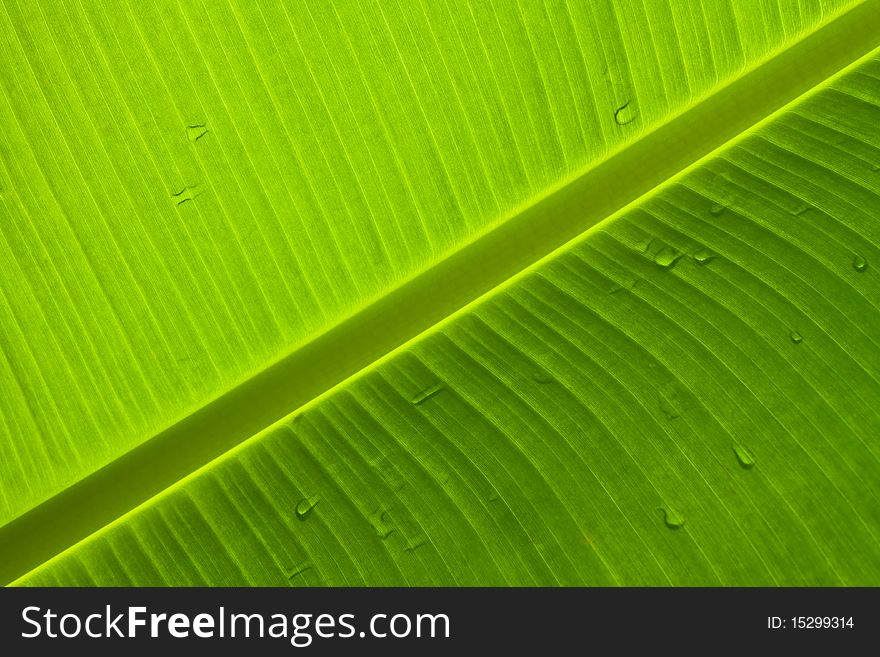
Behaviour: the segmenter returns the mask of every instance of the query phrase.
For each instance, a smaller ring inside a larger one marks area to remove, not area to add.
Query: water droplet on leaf
[[[287,574],[288,579],[290,580],[294,578],[308,570],[311,569],[311,565],[308,561],[304,561],[296,566],[289,572]]]
[[[664,269],[672,269],[680,258],[682,254],[669,246],[664,246],[655,254],[654,259],[655,264]]]
[[[609,62],[605,67],[603,71],[603,75],[608,81],[608,82],[612,87],[616,85],[619,79],[619,75],[616,71],[617,67],[617,62]]]
[[[387,539],[395,530],[394,526],[391,522],[387,511],[379,510],[370,517],[370,523],[377,535],[383,540]]]
[[[411,552],[416,550],[421,547],[425,546],[428,542],[427,539],[422,538],[420,539],[414,539],[410,540],[404,548],[403,547],[404,552]]]
[[[303,499],[296,505],[296,515],[299,520],[303,521],[307,519],[320,500],[320,499],[317,495],[312,497]]]
[[[437,384],[421,391],[412,397],[411,402],[416,405],[422,404],[429,399],[440,393],[445,387],[441,384]]]
[[[739,463],[743,468],[748,469],[752,468],[755,465],[756,459],[752,451],[743,445],[737,444],[733,447],[737,459]]]
[[[709,208],[709,214],[716,217],[725,212],[733,197],[731,180],[728,174],[724,173],[718,173],[713,176],[711,183],[711,192],[712,202]]]
[[[710,262],[715,259],[716,255],[706,248],[702,248],[693,255],[694,260],[700,265],[704,265]]]
[[[659,405],[661,411],[666,417],[669,421],[680,417],[680,412],[677,408],[674,403],[661,396]]]
[[[186,186],[178,191],[171,194],[171,196],[176,205],[179,206],[187,202],[191,202],[202,193],[201,187],[197,182],[197,184]]]
[[[187,126],[187,136],[190,142],[195,142],[207,134],[209,131],[204,124],[198,124],[194,125]]]
[[[532,375],[532,380],[540,384],[548,384],[555,383],[556,379],[552,376],[545,370],[541,369],[542,370],[536,370]]]
[[[628,124],[634,121],[637,115],[634,109],[631,105],[631,101],[628,101],[614,112],[614,119],[617,124],[621,126]]]
[[[681,414],[692,407],[692,403],[690,397],[684,388],[677,381],[668,381],[657,388],[659,408],[668,420],[673,420],[681,416]]]
[[[859,255],[857,255],[853,258],[852,265],[856,272],[861,273],[865,272],[868,268],[868,263],[866,259]]]
[[[686,522],[685,517],[677,510],[671,507],[661,507],[664,514],[664,522],[668,528],[675,530],[681,528]]]

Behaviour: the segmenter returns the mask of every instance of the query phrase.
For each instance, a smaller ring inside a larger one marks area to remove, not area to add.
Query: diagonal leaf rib
[[[342,323],[113,462],[0,529],[0,579],[5,584],[46,561],[344,381],[496,287],[510,280],[548,254],[666,183],[706,156],[880,45],[880,0],[871,0],[853,8],[764,63],[731,82],[609,158],[512,213],[490,231],[350,317]]]

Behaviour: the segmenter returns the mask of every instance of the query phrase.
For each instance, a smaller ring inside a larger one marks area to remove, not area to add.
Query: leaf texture
[[[215,398],[491,227],[511,209],[613,151],[748,67],[826,22],[849,3],[839,2],[675,3],[647,1],[583,3],[424,2],[308,3],[201,0],[190,3],[72,0],[52,4],[5,0],[0,9],[0,184],[4,193],[0,213],[0,348],[0,523],[11,521]]]
[[[29,585],[283,584],[302,585],[876,585],[880,580],[880,403],[880,287],[877,265],[880,261],[880,134],[880,57],[875,54],[619,215],[430,332],[19,581]]]

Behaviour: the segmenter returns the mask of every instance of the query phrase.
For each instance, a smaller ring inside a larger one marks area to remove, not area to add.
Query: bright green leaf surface
[[[880,60],[874,57],[517,280],[25,578],[25,584],[872,584],[880,583],[880,361],[880,224],[875,217],[880,198]],[[487,230],[512,209],[644,133],[760,59],[828,20],[835,6],[727,2],[701,3],[475,3],[412,3],[300,8],[272,3],[134,4],[111,11],[85,1],[56,9],[6,1],[2,11],[2,159],[2,393],[0,521],[12,519],[130,449]]]
[[[823,19],[841,3],[762,2],[745,11],[736,3],[650,3],[372,2],[364,3],[67,1],[58,3],[6,0],[0,10],[2,206],[0,257],[3,416],[0,431],[0,522],[9,520],[164,428],[486,228],[515,205],[588,163]],[[617,126],[613,113],[629,101],[632,123]]]
[[[880,224],[876,223],[880,156],[880,59],[874,59],[641,205],[369,372],[25,580],[29,584],[472,584],[864,584],[880,582],[880,404],[880,288],[874,263],[880,262]]]

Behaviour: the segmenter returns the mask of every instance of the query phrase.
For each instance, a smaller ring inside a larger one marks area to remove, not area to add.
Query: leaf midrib
[[[510,283],[575,238],[581,238],[647,195],[655,193],[727,143],[742,136],[771,115],[880,46],[880,0],[869,0],[844,12],[780,52],[707,95],[629,145],[509,213],[491,229],[285,357],[77,483],[0,528],[0,583],[5,585],[52,558],[231,451],[296,410],[323,397],[345,381],[373,366],[424,332],[452,318],[492,290]]]

